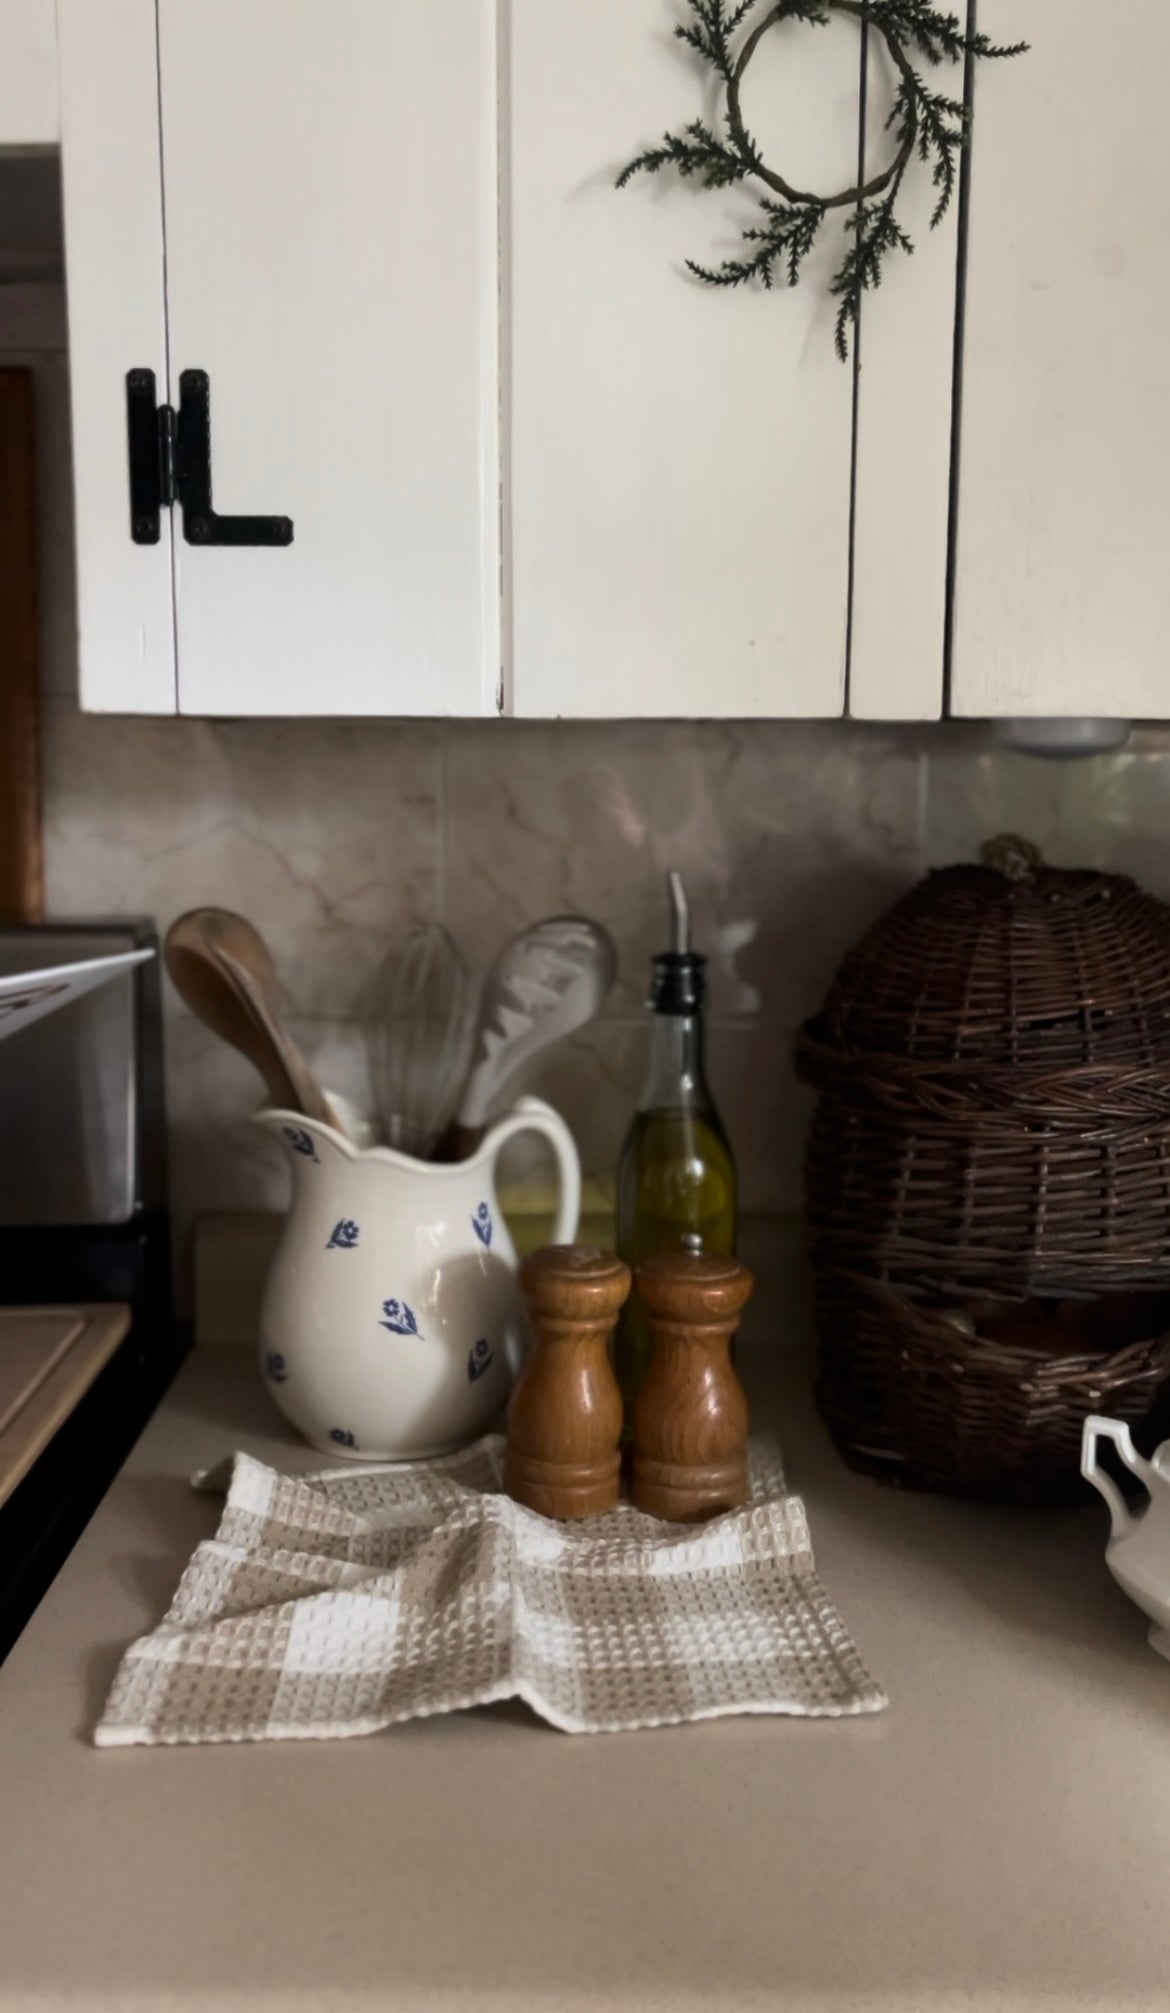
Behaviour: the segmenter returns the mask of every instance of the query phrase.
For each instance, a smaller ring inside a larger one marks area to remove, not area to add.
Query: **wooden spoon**
[[[261,936],[246,919],[231,912],[209,908],[190,911],[172,925],[165,942],[165,962],[175,988],[198,1018],[252,1061],[276,1106],[297,1111],[336,1128],[337,1116],[300,1051],[279,1020],[279,987],[270,953]]]

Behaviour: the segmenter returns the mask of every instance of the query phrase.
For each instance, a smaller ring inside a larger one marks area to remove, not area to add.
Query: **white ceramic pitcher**
[[[429,1164],[383,1146],[360,1151],[336,1130],[295,1113],[268,1110],[257,1118],[283,1145],[294,1177],[291,1208],[267,1284],[261,1312],[261,1368],[278,1406],[314,1447],[352,1459],[417,1459],[450,1450],[481,1433],[506,1398],[525,1347],[524,1315],[515,1278],[516,1256],[496,1197],[495,1168],[502,1147],[519,1134],[534,1131],[548,1140],[557,1160],[560,1188],[555,1242],[573,1242],[579,1221],[581,1181],[577,1152],[565,1122],[545,1103],[528,1097],[490,1131],[472,1159],[452,1165]]]
[[[1163,1442],[1149,1462],[1135,1450],[1128,1424],[1094,1415],[1084,1420],[1081,1471],[1103,1497],[1110,1511],[1111,1533],[1106,1549],[1106,1563],[1115,1580],[1150,1620],[1149,1643],[1160,1655],[1170,1659],[1170,1441]],[[1098,1448],[1101,1439],[1111,1440],[1123,1464],[1139,1479],[1150,1497],[1145,1509],[1131,1510],[1115,1481],[1100,1464]]]

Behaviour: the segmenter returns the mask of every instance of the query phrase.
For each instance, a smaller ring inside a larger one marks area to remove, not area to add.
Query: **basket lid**
[[[819,1039],[854,1054],[883,1053],[933,1061],[972,1060],[1053,1064],[1170,1062],[1170,909],[1127,878],[1093,871],[1051,869],[1028,841],[1005,835],[982,848],[981,863],[935,870],[883,915],[842,963],[816,1028]]]

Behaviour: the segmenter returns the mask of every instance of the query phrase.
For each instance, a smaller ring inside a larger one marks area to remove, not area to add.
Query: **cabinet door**
[[[666,129],[723,117],[708,70],[670,31],[687,15],[675,0],[512,0],[510,25],[506,200],[511,229],[504,295],[510,307],[510,505],[512,705],[520,715],[836,715],[931,717],[941,709],[955,272],[953,219],[865,305],[864,368],[837,360],[829,284],[844,250],[840,211],[794,290],[710,289],[685,269],[688,257],[713,266],[738,250],[738,230],[756,215],[751,188],[709,191],[664,175],[614,191],[617,170]],[[837,13],[828,28],[765,21],[765,31],[742,82],[745,121],[767,160],[802,187],[837,192],[856,182],[864,103],[867,175],[887,163],[895,75],[879,37],[870,36],[865,94],[858,23]],[[927,174],[907,178],[906,217],[925,237],[933,195]]]
[[[856,410],[849,712],[857,719],[902,721],[939,718],[943,705],[947,606],[948,504],[952,454],[954,362],[958,267],[958,203],[932,229],[931,220],[938,194],[929,170],[915,159],[903,185],[896,214],[915,244],[914,256],[889,259],[884,284],[864,300]],[[887,51],[873,35],[866,101],[867,176],[889,165],[892,150],[887,121],[897,81]],[[961,91],[960,72],[941,70],[930,81],[947,92]]]
[[[170,513],[163,511],[157,544],[134,544],[131,539],[125,376],[131,366],[151,369],[161,390],[167,380],[167,356],[154,0],[58,0],[63,191],[69,334],[81,703],[89,711],[172,713],[177,705]]]
[[[437,9],[409,0],[158,0],[171,399],[186,369],[209,376],[213,504],[217,514],[275,514],[293,519],[293,543],[278,548],[189,544],[177,528],[174,542],[180,709],[196,713],[475,714],[494,708],[498,681],[496,381],[495,48],[493,10],[481,0],[447,0]]]
[[[953,709],[962,715],[1166,716],[1170,709],[1170,493],[1166,482],[1170,429],[1162,335],[1170,309],[1170,183],[1156,158],[1170,56],[1170,14],[1161,0],[1132,0],[1107,18],[1086,0],[979,0],[979,26],[997,39],[1028,38],[1032,53],[979,76],[972,152],[954,618]]]
[[[833,353],[832,250],[815,252],[796,291],[715,290],[692,278],[683,261],[719,262],[754,205],[742,190],[709,191],[661,174],[614,191],[617,170],[661,134],[711,110],[702,66],[669,32],[680,11],[661,0],[512,0],[510,61],[510,357],[513,709],[521,715],[834,715],[844,708],[848,600],[853,374]],[[853,22],[822,30],[789,24],[762,42],[743,90],[746,121],[760,145],[805,186],[849,187],[858,161],[859,41]]]

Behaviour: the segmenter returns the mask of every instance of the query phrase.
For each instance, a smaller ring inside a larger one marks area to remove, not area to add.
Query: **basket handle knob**
[[[1033,843],[1017,835],[1003,834],[985,843],[980,850],[980,860],[984,866],[1011,882],[1018,882],[1032,878],[1044,864],[1041,852]]]

